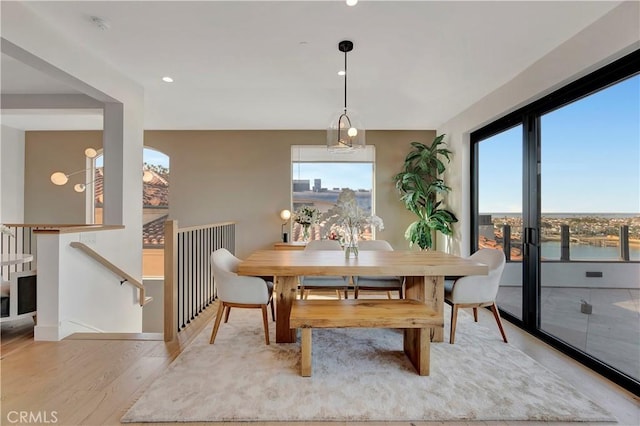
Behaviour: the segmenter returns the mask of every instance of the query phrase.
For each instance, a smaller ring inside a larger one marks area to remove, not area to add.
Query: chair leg
[[[345,300],[348,299],[348,289],[345,289],[344,292],[344,296]]]
[[[450,339],[450,344],[454,344],[455,334],[457,319],[458,310],[458,306],[454,304],[453,306],[452,304],[451,318]]]
[[[274,304],[274,300],[275,299],[271,298],[270,303],[270,307],[271,311],[272,321],[275,322],[275,317]]]
[[[227,305],[226,310],[227,308],[224,322],[227,323],[229,318],[231,308],[232,307],[228,306]]]
[[[219,302],[220,304],[217,312],[213,330],[210,339],[210,344],[213,344],[215,340],[220,324],[223,314],[224,309],[225,311],[225,306],[223,302]]]
[[[392,296],[391,291],[387,291],[387,295],[388,299],[392,299]]]
[[[504,331],[499,313],[498,309],[495,303],[495,302],[491,305],[491,309],[493,313],[495,319],[499,328],[499,330],[505,343],[508,343],[506,335]]]
[[[356,286],[354,289],[354,299],[358,299],[359,295],[359,288]]]
[[[267,315],[267,309],[266,305],[262,305],[261,307],[263,320],[263,324],[265,336],[265,339],[266,345],[270,345],[269,336],[268,322]]]
[[[473,308],[474,321],[477,322],[478,322],[478,308],[476,307]]]
[[[398,291],[399,291],[399,297],[400,299],[404,299],[404,292],[402,287],[400,287]]]

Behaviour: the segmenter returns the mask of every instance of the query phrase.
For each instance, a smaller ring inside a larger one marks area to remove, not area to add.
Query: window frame
[[[293,187],[296,163],[350,163],[371,164],[371,215],[376,215],[376,152],[375,145],[367,145],[362,149],[347,153],[329,153],[325,145],[291,145],[291,172],[289,186],[290,199],[289,204],[292,215],[295,211],[294,206],[294,194]],[[319,160],[315,159],[302,159],[300,152],[306,150],[315,150],[324,158]],[[289,224],[289,234],[291,238],[293,242],[293,234],[294,220],[292,219]],[[372,226],[371,233],[372,240],[376,238],[376,229]],[[349,188],[357,192],[358,188]],[[299,158],[294,158],[297,152]],[[358,160],[352,160],[355,158],[361,158]]]
[[[640,381],[633,378],[589,354],[571,346],[540,328],[540,311],[541,307],[538,281],[540,277],[540,248],[537,232],[540,227],[541,185],[539,172],[541,157],[540,125],[542,116],[634,76],[640,75],[640,48],[611,63],[552,92],[529,104],[494,121],[470,134],[471,151],[470,196],[470,233],[471,237],[470,248],[472,253],[478,249],[478,146],[483,140],[509,129],[519,124],[523,124],[523,203],[522,216],[524,231],[529,237],[530,243],[538,248],[526,253],[523,260],[523,289],[522,320],[501,309],[502,315],[512,323],[635,394],[640,396]]]

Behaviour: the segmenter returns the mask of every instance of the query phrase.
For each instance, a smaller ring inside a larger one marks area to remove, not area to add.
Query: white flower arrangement
[[[0,224],[0,230],[2,234],[7,235],[10,237],[15,237],[14,233],[13,232],[10,228],[3,224]]]
[[[317,224],[319,217],[319,212],[317,208],[309,206],[303,205],[297,209],[294,213],[294,221],[304,227],[307,227],[313,224]]]
[[[369,224],[372,229],[376,228],[380,230],[384,230],[384,224],[382,219],[375,215],[367,216],[358,205],[355,191],[347,188],[342,190],[334,207],[333,207],[323,215],[323,219],[322,226],[326,229],[330,231],[334,228],[338,228],[338,232],[344,236],[345,229],[352,231],[354,228],[361,232],[364,225]]]

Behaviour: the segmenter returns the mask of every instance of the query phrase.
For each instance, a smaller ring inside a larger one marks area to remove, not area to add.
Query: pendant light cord
[[[345,60],[344,58],[345,63],[344,72],[345,70],[344,83],[344,111],[346,114],[347,108],[347,74],[348,76],[347,69],[347,53],[348,53],[345,49],[344,55],[345,53]]]

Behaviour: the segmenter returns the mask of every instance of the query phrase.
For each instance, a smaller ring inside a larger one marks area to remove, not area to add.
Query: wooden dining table
[[[254,276],[274,276],[276,281],[274,297],[276,301],[276,343],[292,343],[296,341],[296,329],[291,329],[289,320],[292,302],[296,299],[299,276],[405,276],[405,298],[421,301],[437,312],[444,313],[444,276],[488,275],[487,265],[446,253],[435,251],[360,251],[357,258],[345,258],[344,252],[315,250],[311,251],[260,250],[253,253],[239,264],[237,273],[241,275]],[[443,342],[443,327],[433,329],[431,340],[437,342]]]

